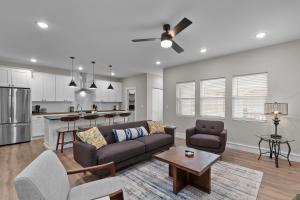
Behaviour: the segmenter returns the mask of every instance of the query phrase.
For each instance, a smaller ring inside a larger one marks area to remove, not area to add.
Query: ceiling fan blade
[[[147,38],[145,39],[133,39],[132,42],[143,42],[150,41],[154,41],[158,39],[161,39],[159,38]]]
[[[172,37],[174,37],[190,25],[193,23],[188,19],[187,18],[183,18],[177,25],[170,30],[170,35],[171,33]]]
[[[177,53],[181,53],[185,50],[183,48],[178,45],[175,41],[172,41],[172,47]]]

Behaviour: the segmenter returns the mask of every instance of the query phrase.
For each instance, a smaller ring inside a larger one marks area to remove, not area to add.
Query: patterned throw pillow
[[[128,140],[130,140],[145,136],[145,135],[149,135],[148,131],[142,126],[140,127],[133,128],[121,129],[113,129],[115,140],[116,142],[120,142]]]
[[[150,134],[165,133],[164,126],[162,122],[158,121],[147,121],[150,133]]]
[[[96,147],[96,149],[98,149],[103,146],[107,144],[106,140],[105,139],[102,135],[97,127],[94,127],[92,128],[82,132],[78,132],[77,135],[82,141],[88,144],[90,144]]]

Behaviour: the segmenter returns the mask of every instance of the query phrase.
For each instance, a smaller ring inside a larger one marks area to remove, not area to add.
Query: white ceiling
[[[107,65],[112,64],[117,77],[124,77],[144,72],[154,72],[163,67],[167,67],[231,53],[270,45],[300,38],[300,0],[294,0],[187,0],[126,0],[53,0],[49,1],[41,0],[2,0],[0,8],[0,61],[29,64],[30,57],[35,57],[38,61],[37,65],[70,69],[69,56],[76,56],[76,67],[81,63],[87,72],[91,71],[90,60],[96,60],[96,73],[107,75],[108,71]],[[175,41],[182,46],[185,50],[182,54],[178,54],[171,49],[162,49],[159,42],[132,43],[130,39],[153,37],[159,37],[162,32],[162,24],[169,23],[173,26],[184,17],[188,18],[194,23],[176,37]],[[40,30],[34,23],[39,20],[49,23],[49,30]],[[268,34],[266,38],[258,41],[255,36],[258,31],[266,31]],[[199,53],[201,47],[206,47],[209,51],[204,55]],[[157,58],[162,62],[160,66],[154,65]]]

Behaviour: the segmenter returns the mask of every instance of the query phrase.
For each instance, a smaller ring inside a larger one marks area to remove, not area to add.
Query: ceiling
[[[75,56],[76,67],[82,65],[87,73],[92,71],[90,60],[96,60],[96,74],[109,75],[108,65],[112,64],[117,77],[125,77],[140,73],[155,72],[163,68],[255,48],[271,45],[300,38],[300,0],[294,0],[209,0],[153,0],[149,1],[143,0],[54,0],[49,1],[41,0],[6,0],[1,2],[0,11],[0,61],[30,64],[30,58],[34,57],[39,61],[34,65],[70,69],[70,63],[69,56]],[[185,49],[184,53],[178,54],[171,49],[164,49],[160,47],[160,42],[131,43],[131,39],[153,37],[159,37],[162,32],[162,24],[169,23],[173,26],[184,17],[188,18],[194,23],[177,36],[175,41]],[[48,30],[42,30],[35,25],[38,20],[47,22],[49,26]],[[261,40],[256,39],[255,35],[261,31],[267,32],[267,37]],[[199,53],[202,46],[207,48],[207,54]],[[160,66],[155,65],[156,60],[162,61]]]

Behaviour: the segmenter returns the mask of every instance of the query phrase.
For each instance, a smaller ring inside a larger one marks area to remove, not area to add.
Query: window
[[[189,116],[194,116],[195,114],[195,82],[186,82],[184,83],[177,83],[176,86],[176,112],[178,115]]]
[[[217,79],[205,80],[200,81],[200,115],[202,116],[215,117],[219,117],[224,118],[225,116],[225,78],[221,78]]]
[[[266,120],[264,113],[264,104],[266,101],[268,89],[267,83],[268,81],[268,73],[262,73],[260,74],[247,75],[241,76],[237,76],[233,78],[232,86],[233,104],[233,119],[252,120]]]

